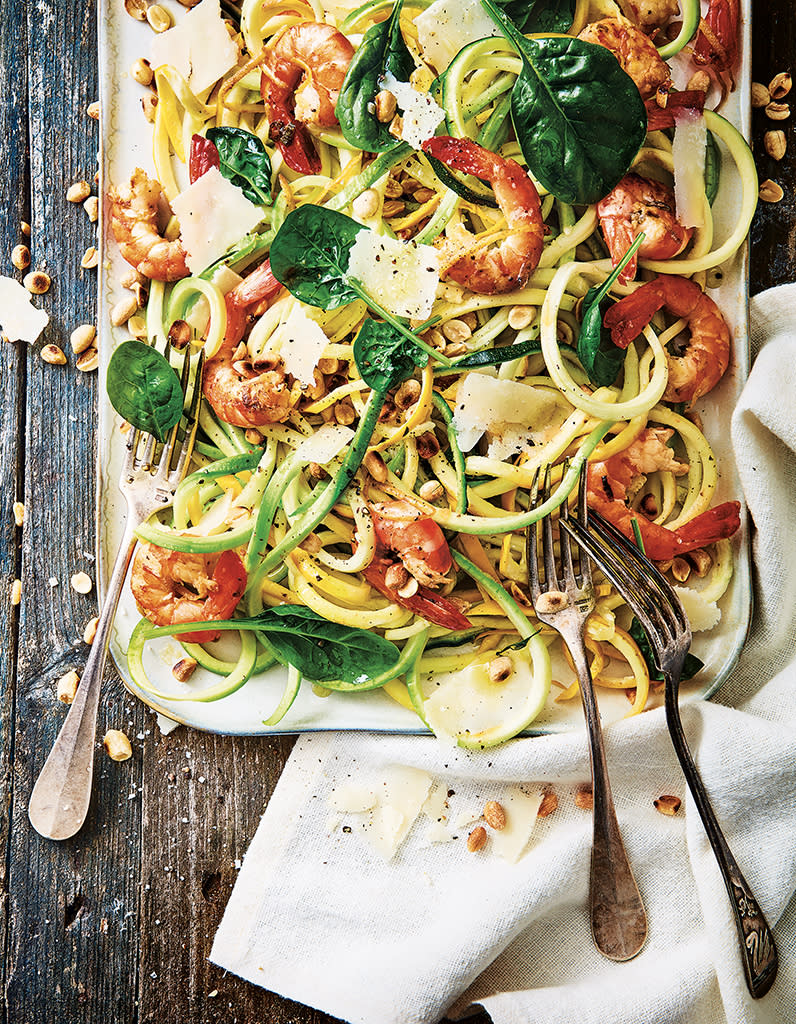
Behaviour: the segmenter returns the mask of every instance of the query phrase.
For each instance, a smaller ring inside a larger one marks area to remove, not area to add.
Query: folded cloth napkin
[[[618,817],[649,917],[649,940],[638,958],[623,965],[604,960],[591,944],[587,905],[592,816],[575,805],[574,794],[590,774],[583,733],[516,740],[497,750],[472,755],[424,737],[324,734],[304,735],[297,743],[245,859],[212,950],[213,962],[262,986],[356,1024],[435,1024],[443,1015],[458,1016],[480,1003],[498,1024],[758,1024],[796,1020],[796,573],[791,571],[796,544],[796,414],[796,284],[759,295],[752,303],[753,345],[760,352],[731,423],[739,471],[755,528],[756,608],[754,627],[737,669],[715,700],[683,707],[684,726],[727,839],[774,930],[780,954],[780,974],[770,994],[757,1002],[746,992],[731,909],[714,859],[672,750],[661,708],[606,728],[606,747]],[[329,801],[352,779],[379,779],[396,764],[424,770],[445,786],[452,822],[461,813],[461,835],[457,842],[431,842],[428,828],[416,823],[392,860],[386,863],[344,815],[330,821]],[[554,789],[560,802],[555,813],[538,820],[525,855],[513,864],[485,850],[476,855],[465,848],[467,809],[504,799],[518,780],[538,791]],[[657,813],[652,800],[663,793],[682,796],[684,808],[673,818]]]

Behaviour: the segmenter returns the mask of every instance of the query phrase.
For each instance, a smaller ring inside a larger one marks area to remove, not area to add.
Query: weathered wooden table
[[[69,586],[69,575],[81,569],[94,577],[94,482],[97,375],[80,373],[74,366],[47,366],[34,346],[3,344],[0,361],[0,797],[3,811],[0,821],[0,941],[3,949],[0,1024],[126,1024],[149,1021],[323,1024],[332,1019],[225,975],[206,959],[239,864],[291,748],[292,738],[240,739],[192,733],[181,727],[166,738],[157,732],[152,714],[129,696],[110,669],[101,705],[99,732],[120,727],[133,739],[134,758],[118,765],[97,753],[95,796],[86,827],[74,840],[60,844],[42,840],[27,824],[27,803],[31,788],[62,720],[65,707],[55,699],[55,679],[71,668],[81,669],[88,651],[80,639],[86,621],[96,613],[95,595],[79,596]],[[22,239],[20,221],[31,222],[33,265],[50,273],[53,285],[42,303],[52,320],[44,339],[67,348],[71,328],[95,317],[95,271],[80,269],[80,256],[94,241],[94,228],[81,208],[65,201],[69,183],[94,176],[98,127],[84,112],[97,93],[95,0],[11,0],[0,17],[0,66],[3,76],[0,127],[3,208],[0,226],[2,273],[11,273],[10,252]],[[773,125],[758,111],[753,125],[761,175],[780,181],[786,198],[776,206],[761,205],[752,233],[752,292],[796,277],[796,145],[790,120]],[[796,63],[796,25],[790,0],[755,3],[755,79],[765,83]],[[770,127],[783,127],[791,140],[789,152],[779,165],[762,153],[762,134]],[[23,500],[28,514],[21,530],[14,525],[12,502]],[[21,606],[10,606],[11,584],[18,576],[24,585]]]

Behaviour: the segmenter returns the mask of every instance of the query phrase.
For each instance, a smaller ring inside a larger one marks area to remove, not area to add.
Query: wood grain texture
[[[122,727],[135,743],[133,760],[115,765],[98,753],[95,798],[86,827],[74,840],[56,845],[33,835],[27,821],[26,799],[64,714],[54,697],[54,681],[65,669],[83,666],[87,649],[76,640],[95,608],[95,596],[82,597],[69,590],[69,575],[80,568],[94,576],[94,423],[97,380],[70,367],[47,367],[32,348],[3,345],[0,372],[0,624],[5,641],[0,648],[0,840],[6,855],[0,859],[0,922],[4,945],[0,1023],[127,1024],[173,1020],[185,1024],[335,1024],[334,1019],[228,976],[206,961],[215,931],[244,854],[292,746],[291,738],[218,738],[181,729],[164,738],[140,704],[128,696],[110,670],[100,714],[100,737],[106,727]],[[22,216],[33,224],[33,262],[53,275],[53,288],[39,303],[49,310],[53,322],[44,340],[67,348],[70,329],[94,317],[94,272],[79,269],[80,256],[95,234],[82,209],[65,202],[65,188],[76,178],[92,179],[96,164],[96,124],[83,113],[96,94],[95,1],[33,0],[5,5],[0,23],[0,63],[5,99],[0,109],[0,157],[8,187],[0,229],[0,259],[7,261]],[[752,292],[796,277],[796,146],[790,121],[783,123],[791,146],[779,165],[762,154],[762,134],[775,124],[756,111],[753,124],[761,176],[777,179],[787,192],[784,203],[760,207],[752,229]],[[763,82],[796,63],[796,29],[791,0],[755,1],[754,78]],[[7,588],[21,571],[26,595],[18,615],[10,608]],[[18,494],[24,496],[29,514],[23,532],[14,528],[10,505]],[[487,1024],[484,1012],[471,1020]]]
[[[753,133],[752,144],[761,181],[768,178],[780,184],[785,194],[781,202],[775,204],[760,202],[750,233],[751,257],[751,273],[750,290],[752,294],[773,286],[796,279],[796,140],[793,117],[783,121],[771,121],[761,108],[753,111],[752,124]],[[796,22],[792,0],[779,0],[772,2],[753,0],[753,79],[765,85],[780,71],[789,71],[796,77]],[[784,159],[778,162],[766,154],[763,142],[765,131],[780,129],[785,132],[788,144]],[[794,106],[796,102],[796,89],[784,100]]]

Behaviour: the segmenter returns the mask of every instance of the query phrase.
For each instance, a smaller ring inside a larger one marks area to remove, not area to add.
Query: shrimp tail
[[[271,299],[282,287],[271,272],[270,261],[267,260],[224,296],[227,313],[227,326],[225,334],[224,343],[229,346],[237,345],[245,333],[248,311],[255,304]]]
[[[619,348],[626,349],[632,341],[640,335],[642,331],[651,321],[655,313],[665,305],[665,296],[651,283],[652,287],[644,285],[631,294],[622,298],[604,314],[603,325],[610,330],[613,343]]]
[[[306,175],[319,173],[321,169],[321,162],[309,132],[305,126],[290,113],[284,105],[273,103],[272,108],[272,115],[269,127],[269,138],[276,146],[288,167],[300,174]],[[264,83],[268,80],[263,76]]]
[[[638,524],[647,557],[655,561],[666,561],[733,535],[740,528],[740,502],[729,501],[710,509],[674,530],[635,515],[623,505],[621,513],[609,516],[611,520],[630,540],[636,540],[632,522],[634,518]]]
[[[605,217],[601,223],[602,228],[611,257],[612,267],[616,268],[621,261],[634,240],[635,235],[621,218]],[[626,284],[636,278],[638,260],[637,253],[634,253],[623,269],[618,279],[620,284]],[[627,343],[621,346],[627,348]]]

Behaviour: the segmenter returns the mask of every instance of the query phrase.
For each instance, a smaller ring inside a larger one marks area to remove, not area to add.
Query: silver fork
[[[560,579],[556,569],[552,522],[549,514],[541,520],[544,580],[540,581],[536,527],[530,526],[527,533],[527,557],[531,597],[538,619],[559,632],[570,651],[577,673],[588,732],[593,792],[593,837],[590,879],[590,917],[594,943],[602,954],[615,961],[628,961],[640,952],[647,935],[646,913],[627,857],[618,824],[610,787],[601,724],[584,644],[584,624],[596,604],[588,557],[579,557],[579,574],[575,573],[568,534],[559,533],[563,573]],[[581,474],[577,514],[579,521],[585,522],[587,517],[585,474]],[[542,503],[549,499],[550,473],[549,466],[542,485]],[[559,509],[560,522],[566,522],[569,515],[566,500]],[[536,503],[537,494],[534,486],[531,499]]]
[[[666,717],[672,741],[722,875],[733,909],[747,984],[755,999],[765,995],[773,983],[778,967],[778,955],[771,930],[728,846],[687,743],[679,712],[679,688],[684,662],[691,643],[691,628],[679,598],[663,574],[627,538],[595,512],[591,513],[587,530],[578,522],[564,523],[565,527],[625,599],[646,632],[652,647],[658,669],[664,676]]]
[[[194,446],[201,395],[202,353],[199,358],[182,441],[175,466],[171,469],[177,447],[180,423],[175,425],[165,443],[159,461],[155,465],[157,439],[136,429],[130,431],[119,486],[127,501],[128,513],[125,529],[112,572],[92,647],[73,702],[33,789],[29,805],[29,818],[34,828],[44,837],[60,840],[73,836],[81,827],[87,815],[91,793],[97,713],[102,680],[112,626],[122,587],[136,543],[135,529],[153,513],[170,505],[177,487],[183,476]],[[187,400],[190,371],[190,349],[186,349],[181,376],[182,391]],[[143,445],[141,458],[137,454]]]

